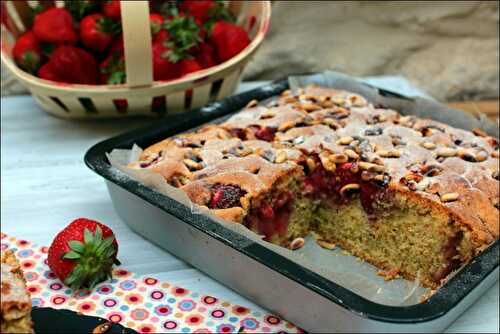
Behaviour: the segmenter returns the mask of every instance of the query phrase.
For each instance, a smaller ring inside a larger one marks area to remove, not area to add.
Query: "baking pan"
[[[289,88],[289,80],[281,80],[181,115],[176,115],[145,128],[132,131],[101,142],[89,149],[85,156],[87,166],[105,179],[114,206],[120,218],[135,231],[154,243],[172,253],[243,295],[310,332],[364,332],[368,331],[389,332],[435,332],[442,331],[493,284],[498,280],[499,268],[499,242],[497,241],[457,273],[443,286],[425,302],[407,306],[389,306],[370,301],[278,253],[216,222],[206,215],[192,213],[191,208],[144,185],[113,168],[105,155],[115,149],[130,149],[133,144],[146,147],[168,137],[237,112],[253,99],[261,101],[272,97]],[[380,95],[413,104],[413,99],[385,91],[379,91]]]

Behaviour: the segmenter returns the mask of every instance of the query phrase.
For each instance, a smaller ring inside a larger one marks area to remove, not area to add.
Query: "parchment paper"
[[[412,282],[402,279],[387,281],[377,274],[377,268],[337,248],[333,250],[327,250],[318,246],[312,236],[307,237],[305,246],[298,250],[293,251],[265,242],[257,235],[241,225],[225,221],[213,215],[207,210],[193,204],[184,192],[169,185],[160,175],[144,170],[136,170],[125,167],[131,162],[137,161],[142,151],[137,145],[130,150],[116,149],[108,154],[108,159],[120,177],[130,177],[141,182],[166,196],[173,198],[191,208],[193,213],[207,215],[224,226],[248,238],[252,242],[258,243],[317,273],[371,301],[386,305],[401,306],[416,304],[422,301],[425,296],[429,296],[429,290],[420,286],[418,280]],[[447,108],[434,101],[420,97],[407,98],[395,96],[389,96],[385,93],[354,78],[333,72],[326,72],[318,75],[294,77],[289,78],[291,88],[295,89],[313,83],[329,87],[348,90],[361,94],[369,101],[373,103],[379,103],[385,106],[399,111],[404,114],[431,118],[465,129],[480,128],[489,133],[498,136],[498,126],[486,119],[477,119],[463,112]]]

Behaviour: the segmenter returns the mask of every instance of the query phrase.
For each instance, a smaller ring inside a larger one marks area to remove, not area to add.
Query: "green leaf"
[[[111,236],[109,237],[108,237],[101,242],[96,251],[98,252],[102,250],[106,250],[106,249],[110,248],[113,243],[114,239],[115,238]],[[114,251],[114,250],[112,247],[111,249]]]
[[[122,27],[120,22],[116,22],[110,18],[104,17],[97,21],[98,29],[99,31],[113,35],[117,35],[122,32]]]
[[[65,253],[63,257],[63,259],[71,259],[71,260],[75,259],[79,259],[81,256],[80,254],[74,251],[70,251],[70,252]]]
[[[126,73],[122,71],[118,71],[113,73],[109,76],[107,83],[110,84],[114,85],[117,84],[121,84],[125,83],[126,79]]]
[[[193,18],[188,16],[179,16],[164,22],[164,28],[169,32],[169,39],[165,41],[165,46],[170,50],[166,57],[172,62],[175,63],[183,59],[186,59],[190,57],[190,53],[192,49],[198,46],[202,40],[199,35],[200,29]]]
[[[80,21],[83,17],[89,14],[98,10],[99,6],[97,2],[92,0],[64,0],[64,6],[71,14],[76,21]]]
[[[68,242],[69,247],[74,251],[79,252],[77,253],[81,253],[84,251],[85,247],[83,243],[79,241],[73,240],[72,240]]]
[[[84,243],[87,244],[92,244],[94,241],[94,237],[90,231],[86,227],[84,230]]]
[[[40,47],[42,51],[42,54],[46,56],[46,57],[50,57],[50,56],[55,49],[56,47],[56,45],[49,43],[40,43]]]
[[[102,239],[102,228],[101,230],[100,226],[96,226],[96,228],[94,236],[94,241],[95,239],[96,243],[99,243]]]

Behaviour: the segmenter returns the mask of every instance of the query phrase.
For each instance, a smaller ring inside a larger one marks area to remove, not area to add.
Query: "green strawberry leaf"
[[[84,243],[86,244],[90,244],[94,243],[94,237],[92,233],[86,227],[84,230]]]
[[[165,22],[164,27],[169,33],[169,38],[165,42],[165,46],[170,50],[166,55],[169,60],[174,63],[184,59],[190,58],[190,51],[199,45],[201,41],[199,34],[200,33],[200,29],[193,18],[188,16],[179,16]]]
[[[78,253],[74,251],[70,251],[70,252],[65,253],[63,257],[63,259],[71,259],[69,260],[75,259],[79,259],[81,255]]]
[[[85,247],[83,243],[79,241],[73,240],[72,240],[68,242],[69,248],[76,252],[81,253],[84,251]]]
[[[220,21],[225,21],[233,23],[236,21],[235,18],[223,1],[217,0],[216,2],[216,6],[210,9],[208,15],[208,19],[204,24],[204,28],[210,33],[215,22]]]
[[[126,73],[122,71],[118,71],[113,73],[108,77],[107,83],[112,85],[121,84],[125,83],[126,79]]]
[[[96,226],[96,228],[94,236],[94,242],[97,244],[101,242],[102,238],[102,231],[100,227],[101,226]]]
[[[122,30],[121,22],[117,22],[107,17],[103,17],[96,22],[98,30],[104,33],[108,33],[114,36],[119,34]]]
[[[89,14],[98,10],[99,6],[97,2],[92,0],[64,0],[64,6],[71,14],[76,21],[80,21],[83,17]]]
[[[56,45],[49,43],[40,43],[40,47],[42,51],[42,54],[46,56],[46,57],[50,57],[50,56],[55,49],[56,47]]]

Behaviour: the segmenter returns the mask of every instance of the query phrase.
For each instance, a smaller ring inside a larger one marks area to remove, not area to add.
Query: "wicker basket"
[[[33,6],[38,1],[9,1],[4,3],[5,7],[2,14],[2,38],[1,59],[7,69],[27,87],[44,110],[54,115],[66,118],[107,118],[140,115],[158,116],[180,112],[205,105],[209,102],[221,99],[233,93],[239,82],[243,69],[264,38],[269,26],[271,6],[269,1],[228,1],[229,10],[237,17],[237,23],[248,31],[251,42],[241,53],[225,62],[213,67],[193,73],[178,79],[165,82],[153,81],[151,35],[149,20],[149,7],[147,1],[127,1],[121,1],[122,22],[126,62],[127,83],[122,85],[95,85],[63,84],[41,79],[19,69],[12,59],[11,52],[16,37],[25,30],[24,23],[29,21]],[[166,107],[159,111],[151,106],[154,97],[165,98]],[[39,1],[44,6],[61,6],[60,1]],[[127,109],[117,107],[116,100],[127,100]]]

